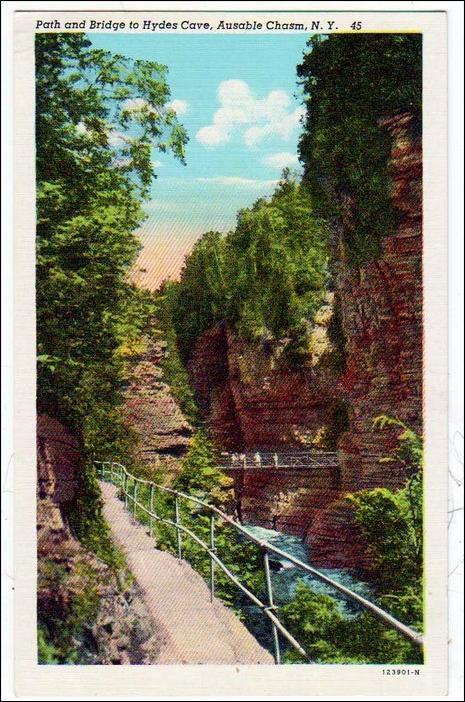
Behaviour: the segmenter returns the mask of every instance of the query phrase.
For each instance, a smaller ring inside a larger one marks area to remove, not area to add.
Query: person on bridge
[[[279,514],[275,514],[272,518],[272,526],[273,530],[277,531],[278,520],[279,520],[281,515]]]
[[[254,456],[254,460],[257,467],[260,468],[261,466],[261,457],[259,452],[257,451]]]

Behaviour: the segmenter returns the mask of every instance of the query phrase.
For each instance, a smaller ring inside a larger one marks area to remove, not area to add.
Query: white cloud
[[[242,187],[253,189],[259,189],[265,187],[274,186],[279,182],[276,180],[268,180],[250,179],[233,176],[220,176],[211,178],[205,177],[196,178],[196,182],[206,183],[210,183],[227,186]]]
[[[167,103],[167,108],[173,110],[178,115],[182,115],[186,113],[189,107],[188,103],[184,100],[179,99],[175,99]]]
[[[268,156],[263,159],[263,163],[268,166],[278,169],[282,170],[284,168],[293,166],[298,164],[298,159],[297,155],[287,152],[278,152],[280,153],[275,153]]]
[[[244,140],[247,146],[253,146],[263,139],[272,135],[281,137],[284,140],[289,140],[294,130],[298,126],[305,111],[303,107],[298,107],[290,113],[282,115],[279,119],[273,120],[266,124],[262,125],[253,126],[246,130],[244,136]]]
[[[218,125],[209,125],[202,128],[197,132],[196,137],[199,142],[206,146],[216,146],[229,140],[230,136],[226,129]]]
[[[152,162],[152,166],[155,168],[159,168],[163,167],[164,164],[160,161],[159,160],[155,160],[153,161]]]
[[[198,141],[207,146],[216,146],[229,141],[235,131],[245,128],[243,135],[245,143],[249,146],[253,146],[266,137],[272,135],[278,136],[285,140],[289,139],[304,112],[304,108],[300,107],[293,109],[289,95],[284,90],[272,90],[265,98],[258,98],[254,96],[246,82],[238,79],[232,79],[221,82],[218,87],[218,100],[221,106],[213,115],[212,123],[201,128],[196,135]]]
[[[122,110],[126,112],[136,112],[140,111],[149,107],[148,103],[145,99],[141,98],[134,98],[130,99],[126,99],[122,105]]]
[[[111,130],[107,132],[108,142],[110,146],[118,148],[130,142],[130,140],[127,135],[123,134],[123,133],[116,130]]]

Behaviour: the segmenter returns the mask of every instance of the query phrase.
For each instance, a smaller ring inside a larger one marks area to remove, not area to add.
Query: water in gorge
[[[342,596],[338,591],[313,577],[283,558],[270,554],[270,562],[274,601],[276,605],[281,606],[292,600],[299,582],[304,582],[315,592],[332,596],[338,603],[345,616],[350,617],[356,616],[360,611],[359,607]],[[281,532],[249,524],[244,524],[248,531],[256,537],[286,552],[305,563],[311,565],[311,555],[307,546],[299,537],[285,534]],[[258,607],[251,605],[249,600],[245,599],[244,603],[240,605],[246,616],[244,623],[263,646],[272,652],[273,646],[270,621],[261,612]],[[318,568],[320,572],[370,600],[375,601],[374,593],[367,583],[358,579],[346,569],[328,569]],[[289,646],[281,635],[280,642],[283,652]]]

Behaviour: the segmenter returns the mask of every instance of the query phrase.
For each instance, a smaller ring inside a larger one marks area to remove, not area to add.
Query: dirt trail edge
[[[148,609],[155,621],[161,641],[161,650],[155,664],[273,664],[273,658],[255,639],[237,617],[217,597],[211,603],[209,588],[200,575],[185,561],[180,561],[169,553],[157,550],[154,546],[154,540],[149,537],[144,527],[136,523],[125,509],[122,501],[118,499],[116,486],[101,481],[100,485],[104,502],[104,516],[110,528],[114,540],[124,552],[129,567],[141,590]]]

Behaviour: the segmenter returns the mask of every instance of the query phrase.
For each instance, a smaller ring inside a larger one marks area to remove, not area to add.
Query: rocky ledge
[[[81,460],[77,440],[59,421],[39,414],[37,430],[37,489],[38,575],[37,592],[39,625],[48,630],[48,639],[56,644],[70,622],[79,622],[72,635],[72,641],[67,641],[73,652],[73,662],[84,664],[149,664],[155,662],[159,652],[161,632],[148,612],[138,589],[124,569],[116,572],[83,547],[73,534],[65,516],[78,491]]]
[[[136,361],[131,370],[129,383],[125,392],[125,410],[128,423],[136,430],[139,437],[139,458],[145,463],[154,463],[157,455],[181,456],[186,452],[193,430],[170,392],[170,388],[164,380],[161,364],[164,356],[168,353],[165,341],[150,341],[146,352]]]

